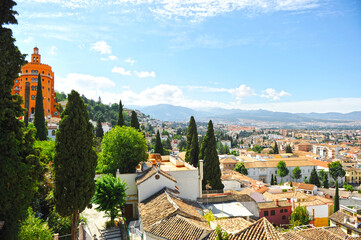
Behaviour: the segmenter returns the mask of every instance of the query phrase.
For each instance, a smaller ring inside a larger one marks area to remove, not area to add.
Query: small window
[[[50,84],[50,80],[48,80],[48,84]]]
[[[283,209],[282,210],[281,208],[280,213],[283,213]]]
[[[288,213],[288,209],[284,209],[285,214],[287,211]]]
[[[48,88],[48,92],[50,92],[50,88]]]
[[[41,80],[44,82],[44,79]]]
[[[48,98],[48,102],[50,102],[50,98]]]
[[[31,100],[35,100],[35,96],[33,94],[31,97]]]
[[[44,87],[41,88],[44,89]]]
[[[58,116],[58,112],[56,110],[54,113],[55,116]]]
[[[268,211],[264,211],[264,216],[268,216],[269,215]]]
[[[44,71],[42,71],[42,74],[44,74]]]
[[[282,219],[285,220],[286,218],[285,214],[283,217],[282,215]]]
[[[156,181],[157,180],[160,178],[159,174],[156,174],[155,177]]]
[[[50,113],[50,110],[48,110],[48,113]]]
[[[27,73],[28,73],[28,70],[24,71]]]
[[[271,216],[275,215],[275,210],[271,210]]]

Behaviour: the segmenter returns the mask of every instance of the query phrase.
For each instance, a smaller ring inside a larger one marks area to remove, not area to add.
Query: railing
[[[66,234],[68,235],[59,236],[58,239],[61,240],[71,240],[71,236],[73,235],[70,234]]]
[[[140,229],[132,227],[131,227],[129,228],[128,229],[128,235],[129,235],[131,240],[139,240],[143,239],[143,234],[140,230]]]

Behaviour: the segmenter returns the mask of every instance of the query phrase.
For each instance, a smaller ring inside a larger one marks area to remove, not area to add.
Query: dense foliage
[[[242,162],[240,163],[239,163],[235,166],[234,171],[236,171],[244,175],[248,175],[248,171],[243,162]],[[273,179],[273,174],[272,177]]]
[[[95,175],[95,170],[97,163],[97,155],[93,146],[94,137],[93,130],[93,126],[89,121],[89,117],[84,103],[79,94],[73,90],[68,96],[68,102],[66,107],[61,116],[62,118],[59,124],[59,129],[56,136],[56,148],[54,164],[54,194],[56,206],[56,211],[62,216],[71,216],[72,230],[72,239],[76,238],[77,225],[79,217],[79,213],[82,212],[89,203],[94,193],[95,189],[94,179]]]
[[[308,225],[311,220],[308,212],[306,208],[306,207],[299,206],[295,208],[295,209],[292,213],[289,220],[290,226],[292,228],[298,226],[304,225]]]
[[[27,240],[31,239],[38,240],[52,240],[53,238],[53,234],[51,230],[46,223],[42,220],[36,217],[35,214],[31,208],[28,208],[28,215],[26,219],[20,223],[20,229],[18,239],[21,240]]]
[[[285,162],[283,161],[279,161],[277,165],[278,172],[277,170],[278,175],[281,177],[281,181],[282,183],[282,178],[288,175],[289,171],[289,169],[287,167]]]
[[[297,167],[293,169],[291,177],[294,179],[298,179],[297,180],[301,178],[302,177],[301,170],[298,166]]]
[[[213,124],[211,120],[209,120],[207,132],[203,140],[202,145],[200,151],[199,159],[203,159],[204,163],[203,167],[204,171],[204,175],[202,184],[204,190],[207,184],[214,190],[223,189],[224,186],[221,181],[221,175],[220,164],[216,147],[216,140],[214,134]]]
[[[336,181],[336,186],[334,200],[334,212],[337,212],[338,211],[340,207],[339,198],[339,190],[338,181]]]
[[[311,172],[310,179],[309,178],[309,183],[312,184],[316,185],[318,187],[322,186],[321,185],[317,172],[315,168],[316,167],[314,167]]]
[[[185,161],[191,164],[195,167],[199,166],[198,165],[199,149],[198,141],[198,137],[197,126],[195,120],[193,116],[191,116],[188,128],[186,138],[187,136],[186,143],[187,149],[185,159]]]
[[[99,117],[97,120],[95,131],[95,136],[98,138],[103,138],[104,134],[104,133],[101,120]]]
[[[40,74],[39,72],[38,79],[37,91],[35,109],[35,114],[34,125],[37,131],[36,132],[36,139],[43,141],[43,140],[47,140],[47,131],[45,119],[44,114],[43,100],[42,89],[42,83]]]
[[[17,13],[12,8],[17,4],[11,0],[2,0],[0,6],[0,104],[0,189],[0,219],[6,222],[0,232],[0,239],[12,240],[18,238],[19,220],[24,220],[27,214],[27,209],[33,198],[37,181],[42,177],[42,167],[39,161],[38,154],[33,148],[34,136],[33,130],[27,130],[24,125],[19,119],[24,113],[24,109],[21,107],[22,99],[19,95],[12,95],[11,92],[14,84],[14,80],[18,77],[21,67],[25,62],[25,57],[14,44],[15,40],[12,35],[11,29],[4,27],[4,25],[17,23],[15,16]]]
[[[164,155],[163,147],[160,136],[159,130],[158,130],[156,135],[155,144],[154,153],[160,153],[158,154]]]
[[[139,132],[140,130],[140,126],[136,112],[133,110],[131,114],[131,122],[130,126],[138,130]]]
[[[118,168],[121,173],[134,173],[136,170],[136,166],[141,162],[145,161],[148,157],[147,151],[148,147],[145,139],[143,134],[135,129],[131,127],[122,127],[116,126],[103,137],[102,146],[102,151],[100,155],[98,168],[99,172],[104,173],[108,173],[115,174]]]
[[[110,174],[103,176],[97,180],[95,184],[96,186],[96,190],[92,200],[93,203],[98,204],[98,207],[96,207],[96,210],[103,211],[110,216],[111,222],[111,226],[115,226],[114,219],[120,216],[122,211],[123,211],[126,200],[126,192],[127,186],[126,182],[119,179]]]
[[[337,181],[338,177],[344,177],[346,173],[342,165],[339,161],[334,162],[328,163],[329,171],[331,177],[336,181]]]

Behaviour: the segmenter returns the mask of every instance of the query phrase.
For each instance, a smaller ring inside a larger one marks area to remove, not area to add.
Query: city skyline
[[[39,49],[43,63],[51,65],[55,74],[55,90],[69,93],[73,88],[91,99],[101,97],[104,103],[122,102],[126,105],[141,105],[170,104],[198,109],[214,107],[295,112],[348,112],[360,110],[361,64],[361,4],[357,1],[329,1],[323,0],[275,1],[270,0],[250,1],[243,0],[213,1],[190,0],[185,3],[173,0],[161,1],[95,1],[23,0],[14,8],[18,13],[18,25],[12,26],[19,50],[29,56],[36,45]]]

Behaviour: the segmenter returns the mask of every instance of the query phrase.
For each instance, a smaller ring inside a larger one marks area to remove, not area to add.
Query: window
[[[275,210],[271,210],[271,216],[275,215]]]
[[[282,219],[285,220],[286,218],[285,214],[283,217],[282,215]]]
[[[54,113],[55,116],[58,116],[58,112],[56,110]]]
[[[264,211],[264,216],[268,216],[269,215],[268,211]]]
[[[27,73],[28,73],[28,70],[24,71]]]
[[[288,213],[288,209],[284,209],[285,214],[287,211]]]
[[[17,83],[17,80],[15,80],[15,83]]]
[[[31,114],[34,114],[35,110],[34,106],[32,109],[31,107]]]
[[[44,79],[41,80],[44,82]]]
[[[50,113],[50,110],[48,110],[48,113]]]
[[[44,71],[42,71],[42,74],[44,74]]]
[[[35,96],[33,94],[31,97],[31,100],[35,100]]]
[[[50,88],[48,88],[48,92],[50,92]]]
[[[281,208],[280,213],[283,213],[283,209],[282,210]]]
[[[50,98],[48,98],[48,102],[50,102]]]

